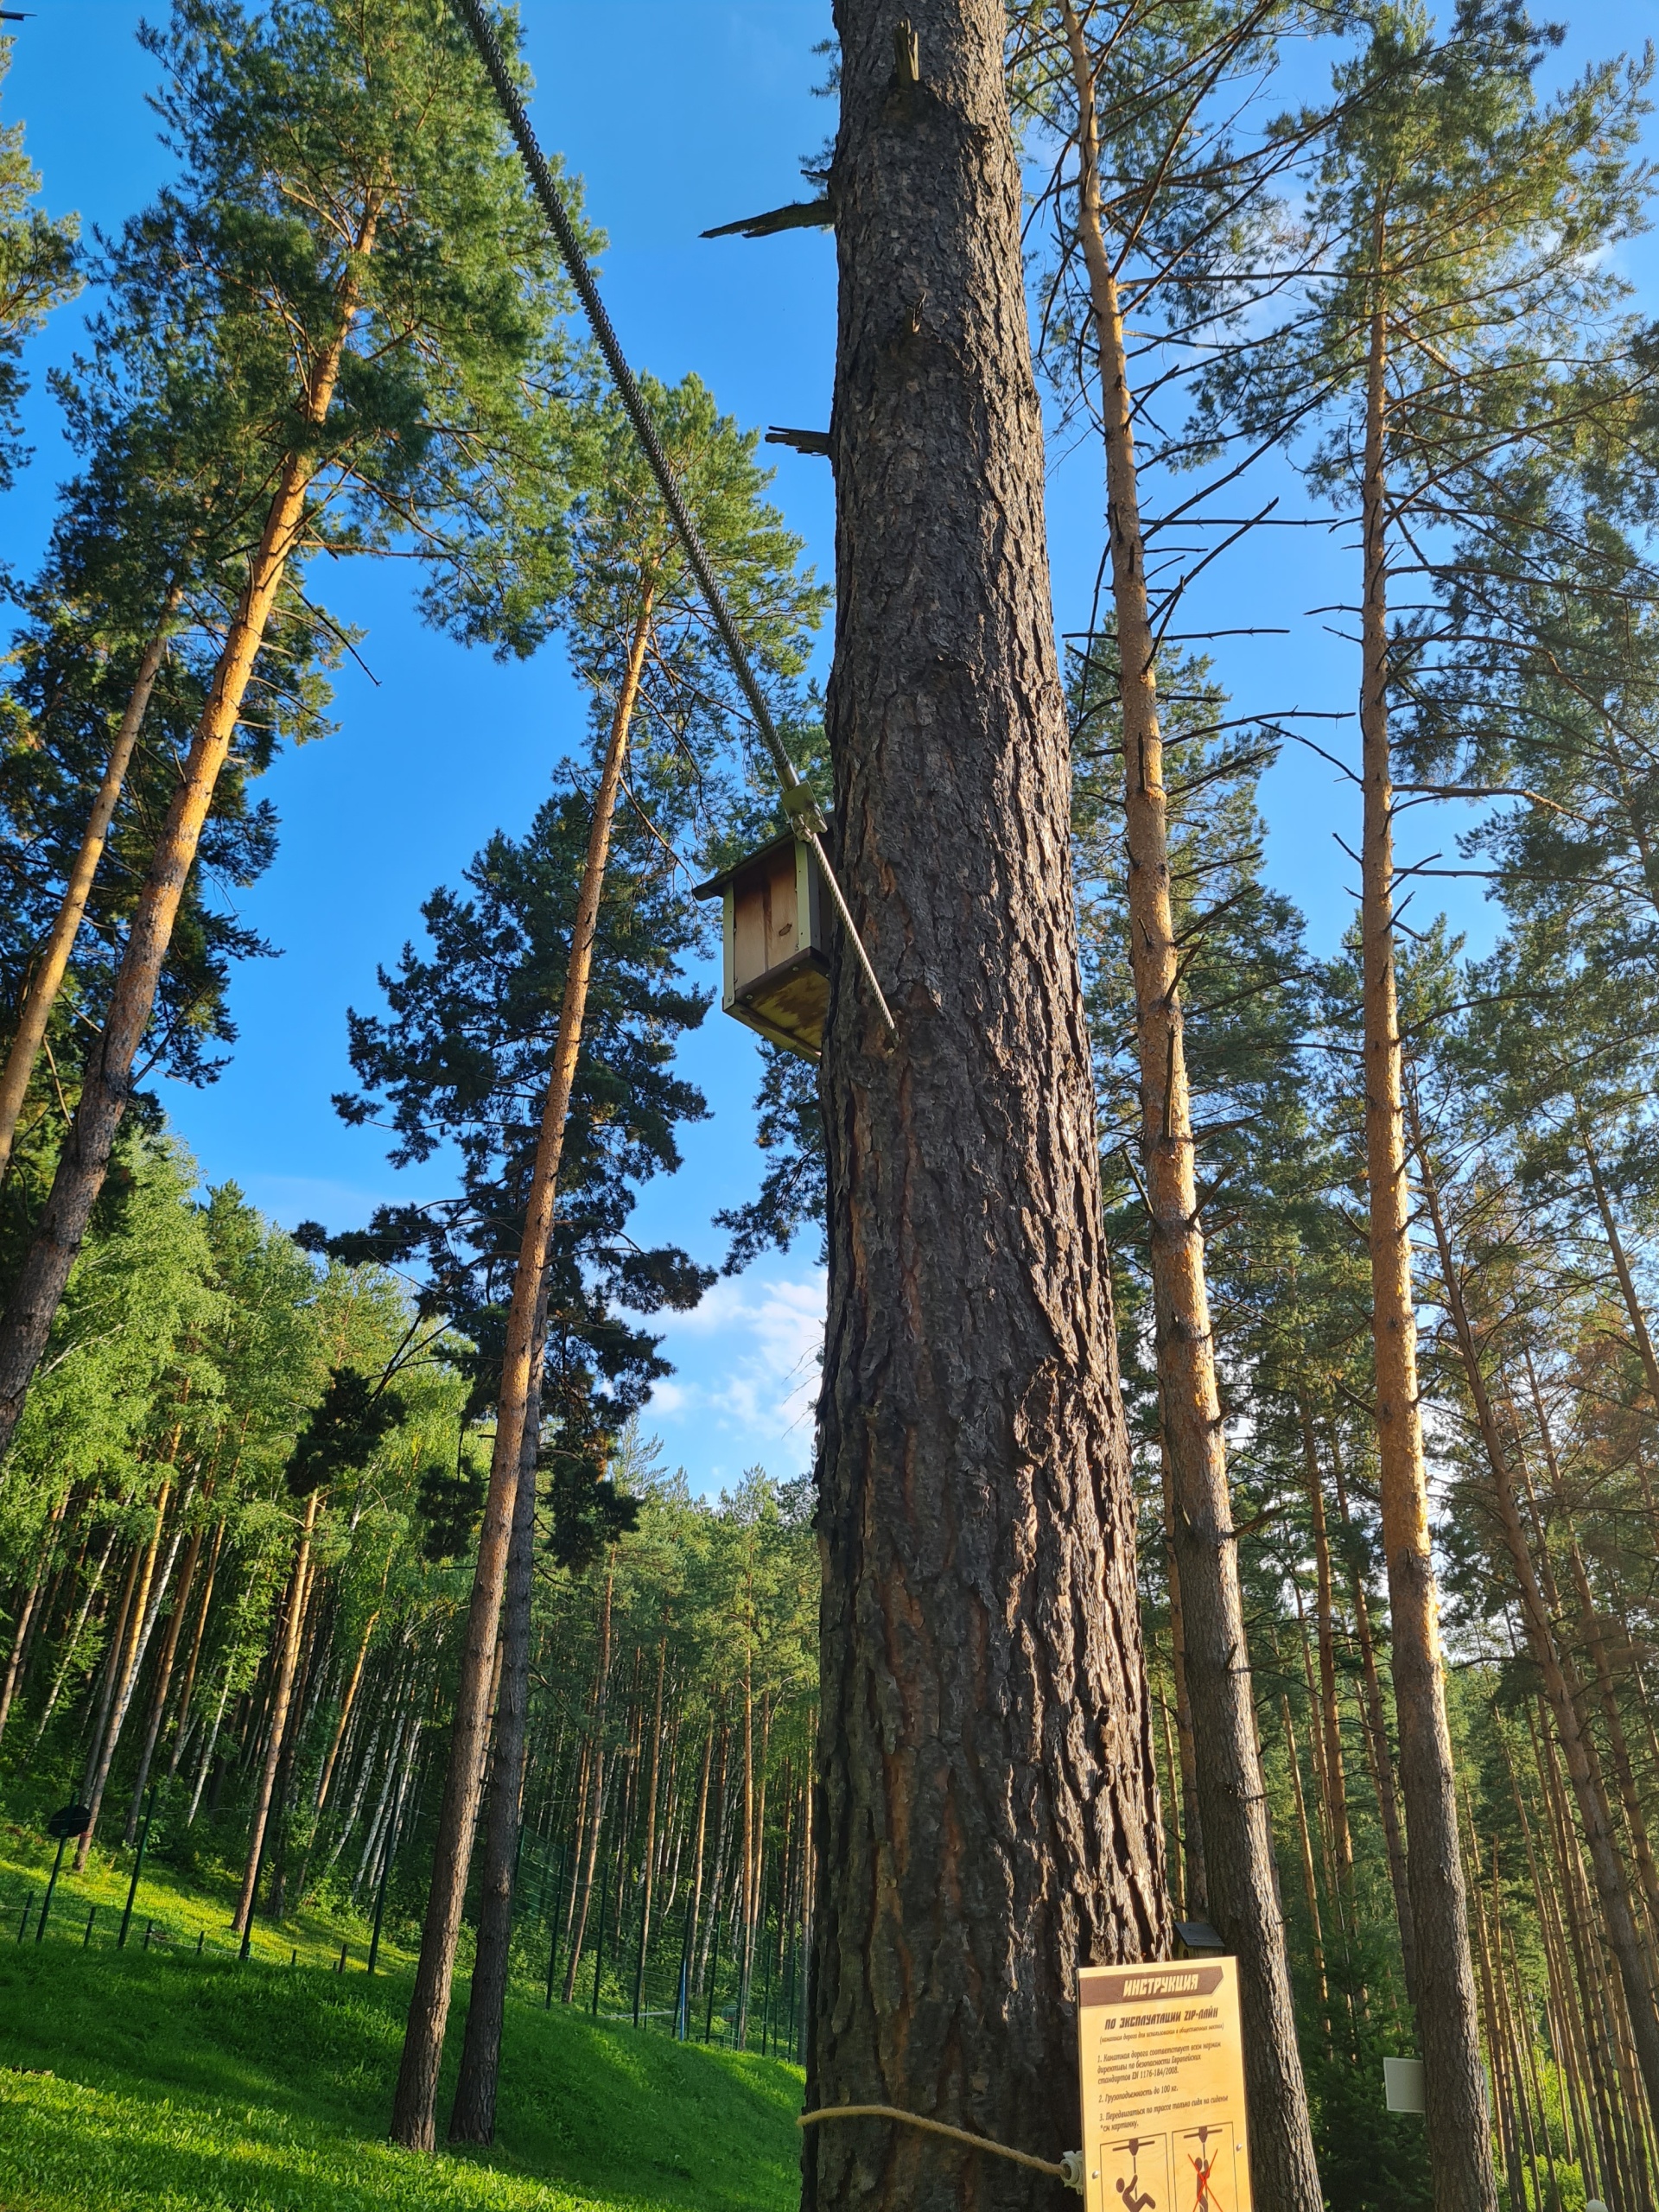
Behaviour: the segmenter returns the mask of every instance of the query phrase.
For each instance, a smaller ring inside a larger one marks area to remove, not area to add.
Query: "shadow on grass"
[[[513,2000],[504,2046],[500,2135],[495,2150],[429,2160],[392,2152],[384,2137],[407,2003],[407,1980],[147,1955],[81,1953],[48,1942],[0,1948],[0,2205],[24,2212],[167,2212],[187,2204],[253,2212],[356,2212],[356,2208],[547,2207],[575,2201],[701,2212],[785,2212],[797,2195],[801,2075],[777,2061],[706,2050]],[[439,2113],[443,2123],[463,2018],[457,2006]]]

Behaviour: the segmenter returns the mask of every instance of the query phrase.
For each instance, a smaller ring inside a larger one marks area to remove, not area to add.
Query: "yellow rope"
[[[950,2139],[1016,2162],[1026,2167],[1069,2183],[1071,2177],[1066,2167],[1001,2145],[957,2127],[884,2105],[869,2104],[828,2107],[802,2114],[797,2123],[801,2128],[823,2121],[858,2117],[885,2118]]]

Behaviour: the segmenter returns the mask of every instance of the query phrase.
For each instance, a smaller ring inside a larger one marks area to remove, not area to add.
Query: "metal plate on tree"
[[[60,1840],[84,1834],[91,1823],[92,1815],[91,1808],[80,1803],[71,1803],[61,1808],[51,1816],[47,1824],[47,1833],[53,1838]]]
[[[1236,1961],[1223,1960],[1079,1970],[1079,2030],[1086,2212],[1252,2212]]]

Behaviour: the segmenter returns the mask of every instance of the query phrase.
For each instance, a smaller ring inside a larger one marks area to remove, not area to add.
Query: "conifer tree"
[[[900,28],[871,0],[840,0],[840,124],[830,177],[841,282],[832,447],[837,487],[837,637],[826,721],[835,772],[837,867],[898,1027],[890,1039],[851,959],[838,961],[823,1059],[830,1286],[818,1454],[824,1578],[809,2106],[892,2105],[1050,2158],[1077,2135],[1072,1980],[1078,1962],[1159,1955],[1168,1930],[1134,1569],[1134,1510],[1115,1360],[1092,1089],[1069,866],[1067,746],[1043,533],[1042,436],[1023,296],[1019,172],[1001,73],[1005,11],[984,0],[923,0]],[[804,2152],[807,2207],[1023,2202],[1028,2177],[967,2147],[872,2118],[813,2126]]]
[[[1603,242],[1629,219],[1635,185],[1627,161],[1640,73],[1603,68],[1547,106],[1535,103],[1531,81],[1547,41],[1522,16],[1467,5],[1438,40],[1422,14],[1400,10],[1379,15],[1362,56],[1337,73],[1340,104],[1327,136],[1314,217],[1336,270],[1310,285],[1305,311],[1217,372],[1208,393],[1208,420],[1233,410],[1246,435],[1324,416],[1332,427],[1308,464],[1316,487],[1362,510],[1362,926],[1367,1135],[1376,1413],[1421,2032],[1435,2186],[1447,2205],[1484,2212],[1496,2203],[1430,1548],[1411,1267],[1409,1175],[1394,952],[1398,888],[1392,851],[1397,799],[1389,707],[1411,681],[1413,659],[1390,632],[1389,579],[1506,451],[1572,442],[1576,409],[1553,369],[1604,313],[1611,289],[1597,262]]]
[[[72,298],[79,289],[78,224],[74,218],[49,219],[35,204],[41,180],[25,154],[22,125],[0,124],[0,492],[10,486],[21,455],[17,410],[24,388],[18,360],[25,340],[56,307]],[[14,40],[0,35],[0,90],[10,67]]]
[[[345,10],[330,0],[297,0],[250,19],[229,0],[181,0],[169,28],[144,34],[168,74],[160,108],[181,165],[179,182],[125,229],[110,257],[106,348],[118,358],[165,353],[181,327],[209,345],[245,426],[244,468],[269,491],[195,729],[133,914],[102,1028],[39,1230],[0,1325],[0,1450],[10,1441],[104,1176],[199,840],[290,563],[317,546],[375,550],[404,539],[440,569],[512,558],[469,531],[486,482],[499,466],[537,469],[541,513],[556,517],[566,422],[550,257],[459,29],[393,0]]]
[[[562,1001],[524,1192],[496,1394],[496,1429],[429,1901],[394,2107],[392,2135],[410,2149],[434,2146],[435,2098],[488,1725],[488,1697],[521,1473],[536,1462],[525,1424],[539,1393],[537,1370],[568,1118],[579,1068],[616,804],[625,789],[636,714],[661,721],[650,750],[664,765],[652,783],[668,793],[700,772],[692,735],[723,732],[729,696],[706,678],[719,659],[677,536],[623,408],[613,403],[596,428],[597,460],[572,531],[575,575],[568,614],[573,665],[594,689],[595,734],[602,746],[581,877],[564,944]],[[672,391],[647,388],[663,442],[709,554],[726,580],[728,604],[777,681],[798,675],[804,657],[800,632],[817,617],[823,594],[794,571],[798,545],[759,496],[766,480],[753,464],[755,440],[718,415],[707,391],[693,378]],[[480,2018],[451,2131],[470,2139],[492,2138],[504,1967],[486,1953]],[[487,1841],[499,1910],[493,1942],[506,1943],[516,1837],[498,1830]],[[628,804],[673,861],[673,849],[630,791]],[[516,1822],[516,1790],[500,1796],[503,1821]],[[523,1659],[529,1646],[516,1627],[514,1650]]]

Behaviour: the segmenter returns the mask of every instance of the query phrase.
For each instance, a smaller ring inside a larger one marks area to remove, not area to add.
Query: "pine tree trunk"
[[[172,1607],[151,1692],[149,1718],[130,1796],[124,1844],[130,1849],[137,1844],[143,1798],[164,1716],[175,1656],[201,1548],[202,1532],[200,1525],[193,1531]]]
[[[181,1688],[167,1778],[170,1782],[176,1774],[184,1751],[189,1724],[189,1714],[200,1654],[214,1588],[226,1523],[222,1519],[215,1526],[207,1577],[198,1610],[189,1656]]]
[[[1413,1139],[1421,1166],[1423,1193],[1435,1236],[1445,1294],[1488,1465],[1499,1526],[1515,1571],[1527,1640],[1540,1673],[1577,1802],[1592,1867],[1606,1936],[1619,1971],[1649,2111],[1659,2120],[1659,2014],[1624,1866],[1618,1855],[1596,1758],[1553,1627],[1554,1601],[1547,1602],[1517,1504],[1510,1459],[1485,1381],[1439,1192],[1413,1106]]]
[[[832,174],[841,277],[835,424],[839,595],[828,724],[836,769],[838,864],[899,1024],[890,1041],[849,958],[838,959],[822,1069],[830,1193],[830,1300],[821,1403],[822,1726],[808,2103],[887,2102],[1048,2157],[1079,2140],[1074,2003],[1078,1962],[1160,1955],[1168,1924],[1135,1574],[1134,1507],[1112,1338],[1094,1103],[1069,861],[1069,772],[1044,539],[1042,434],[1023,302],[1020,177],[1001,80],[1004,11],[997,0],[911,0],[921,82],[896,72],[893,14],[874,0],[839,0],[842,117]],[[1028,2206],[1031,2181],[1014,2166],[886,2121],[814,2127],[804,2153],[807,2212]]]
[[[290,1588],[289,1604],[273,1688],[267,1738],[252,1813],[245,1869],[232,1926],[233,1933],[245,1934],[252,1914],[260,1863],[283,1747],[310,1585],[311,1547],[321,1495],[314,1489],[307,1497]]]
[[[111,1764],[139,1676],[155,1619],[174,1564],[181,1534],[180,1521],[175,1517],[170,1549],[159,1577],[155,1571],[172,1488],[170,1478],[163,1482],[156,1504],[154,1529],[135,1586],[129,1619],[130,1640],[116,1671],[114,1692],[92,1771],[86,1801],[91,1815],[77,1844],[72,1868],[77,1874],[84,1869],[97,1827]]]
[[[655,1698],[644,1853],[640,1930],[632,2005],[633,2025],[637,2028],[640,2025],[645,1972],[651,1929],[657,1843],[658,1805],[663,1736],[663,1702],[667,1643],[666,1631],[660,1637]]]
[[[1395,1693],[1415,1953],[1418,2024],[1424,2062],[1429,2157],[1437,2212],[1497,2212],[1497,2188],[1481,2055],[1439,1632],[1416,1370],[1416,1338],[1394,940],[1393,793],[1388,709],[1388,492],[1386,476],[1386,331],[1381,308],[1373,315],[1362,492],[1363,550],[1363,673],[1360,704],[1363,794],[1362,921],[1364,1024],[1364,1096],[1376,1408],[1384,1546],[1389,1591]]]
[[[1160,1427],[1159,1446],[1164,1527],[1166,1531],[1165,1554],[1170,1615],[1172,1672],[1175,1693],[1175,1715],[1182,1814],[1183,1896],[1186,1919],[1205,1921],[1208,1907],[1204,1850],[1202,1811],[1199,1801],[1192,1712],[1186,1671],[1185,1617],[1179,1559],[1173,1535],[1176,1505],[1169,1456]]]
[[[50,935],[31,969],[0,1081],[0,1181],[7,1173],[29,1084],[65,976],[160,667],[181,594],[176,586],[169,590],[157,630],[146,646],[71,869]]]
[[[1281,1705],[1310,1929],[1313,1958],[1319,1986],[1326,2044],[1330,2041],[1330,1998],[1316,1872],[1300,1762],[1300,1753],[1288,1697],[1281,1692]]]
[[[489,2144],[494,2139],[502,2029],[510,1966],[514,1888],[518,1852],[528,1725],[535,1557],[535,1481],[540,1437],[540,1361],[545,1337],[545,1304],[543,1300],[522,1431],[520,1469],[507,1565],[503,1615],[501,1662],[484,1842],[479,1876],[477,1928],[466,2027],[448,2129],[449,2141]]]
[[[496,1438],[458,1681],[429,1897],[393,2108],[391,2139],[409,2149],[434,2149],[435,2101],[489,1722],[488,1685],[493,1670],[533,1361],[533,1342],[543,1294],[565,1126],[580,1049],[611,830],[652,625],[652,587],[642,578],[640,606],[613,713],[574,921],[563,996],[513,1284],[498,1402]]]
[[[99,1039],[86,1061],[80,1096],[41,1221],[0,1323],[0,1459],[9,1448],[108,1167],[113,1142],[130,1096],[132,1069],[149,1026],[175,922],[288,563],[302,529],[315,463],[308,448],[290,452],[281,463],[275,493],[214,671],[209,694],[156,843],[128,933]],[[320,429],[328,416],[357,307],[355,276],[346,280],[339,327],[312,369],[300,412],[308,425]],[[365,257],[372,250],[377,213],[371,210],[359,235],[356,255]]]
[[[1335,1656],[1333,1579],[1322,1479],[1311,1422],[1303,1415],[1302,1435],[1316,1572],[1315,1624],[1319,1678],[1319,1708],[1332,1844],[1341,1897],[1352,1925],[1355,1913],[1353,1845],[1346,1795]]]
[[[357,1657],[342,1700],[340,1713],[320,1773],[314,1808],[320,1815],[325,1807],[341,1749],[354,1709],[374,1629],[380,1616],[378,1606],[370,1614],[362,1635]]]
[[[1405,1847],[1401,1827],[1395,1774],[1365,1582],[1357,1561],[1350,1558],[1350,1589],[1364,1683],[1367,1736],[1400,1936],[1402,1969],[1408,2000],[1414,2012],[1417,1990],[1414,1942]],[[1344,1476],[1332,1432],[1332,1446],[1339,1514],[1345,1535],[1351,1531]]]
[[[1133,428],[1133,400],[1116,277],[1103,231],[1093,61],[1072,0],[1060,0],[1079,115],[1078,238],[1086,264],[1099,361],[1124,760],[1129,955],[1135,990],[1144,1185],[1147,1200],[1161,1433],[1166,1446],[1174,1504],[1170,1535],[1179,1570],[1187,1689],[1192,1708],[1209,1917],[1237,1958],[1255,2190],[1287,2212],[1319,2212],[1321,2196],[1295,2028],[1283,1922],[1275,1885],[1252,1707],[1251,1681],[1198,1207],[1156,678],[1156,645],[1149,608]]]
[[[57,1502],[48,1519],[36,1556],[36,1564],[18,1615],[4,1678],[0,1683],[0,1737],[3,1737],[29,1648],[31,1630],[34,1624],[58,1526],[63,1516],[67,1501],[67,1493]]]
[[[613,1564],[607,1564],[601,1602],[599,1639],[595,1669],[591,1797],[585,1869],[561,2001],[572,2003],[582,1951],[604,1819],[607,1760],[605,1741],[610,1670]]]

